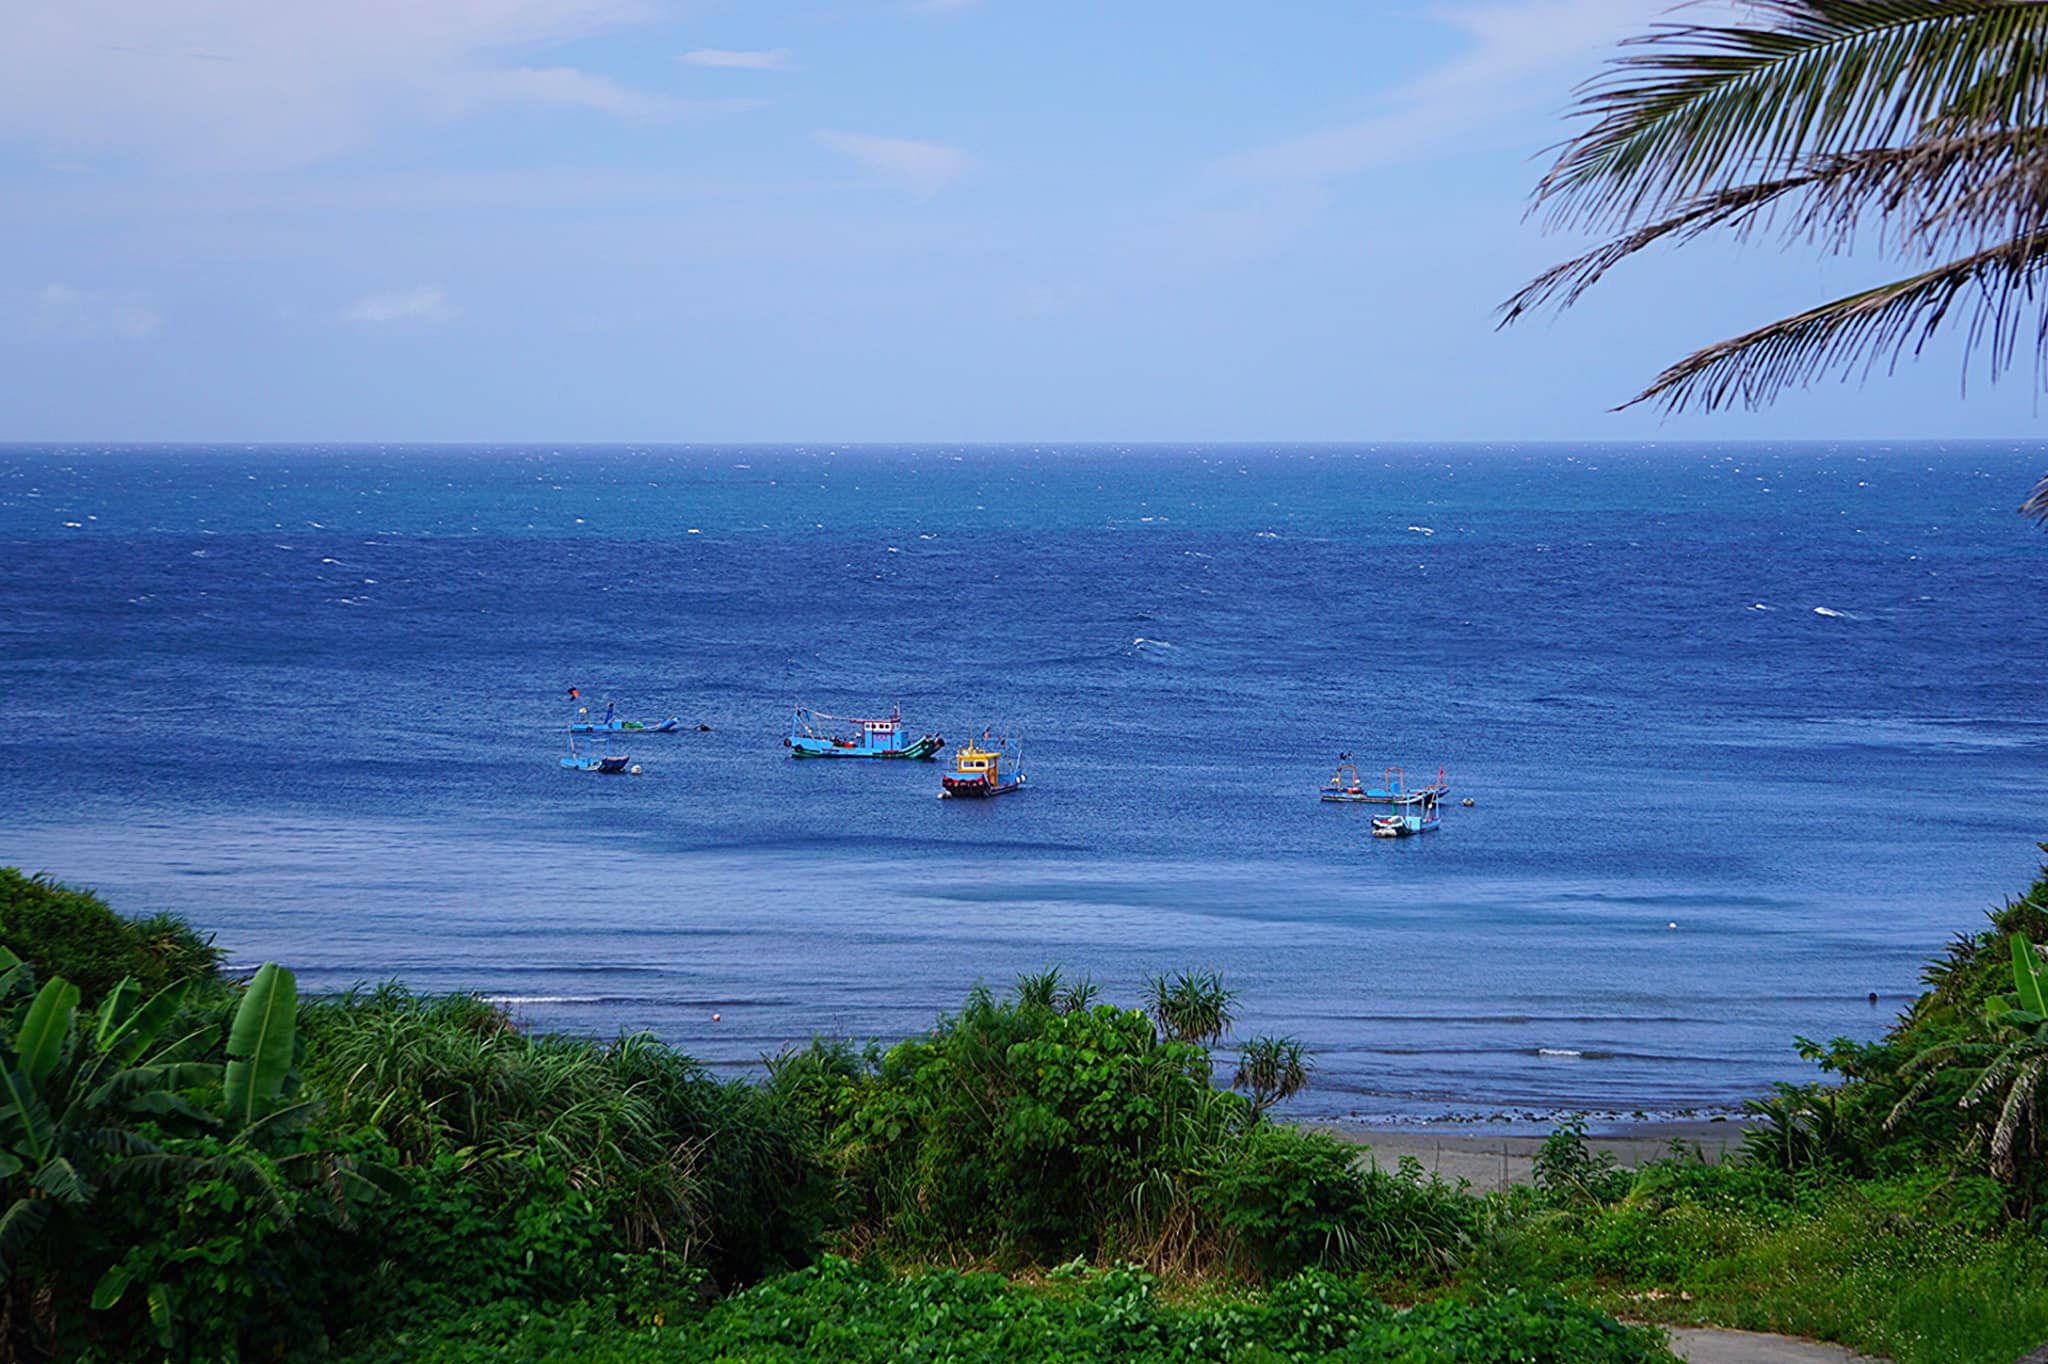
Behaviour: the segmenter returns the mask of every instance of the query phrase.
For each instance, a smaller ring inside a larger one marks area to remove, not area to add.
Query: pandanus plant
[[[1535,205],[1557,225],[1609,235],[1603,244],[1542,274],[1504,305],[1504,325],[1543,305],[1570,306],[1615,267],[1653,246],[1683,244],[1715,230],[1739,236],[1768,234],[1837,253],[1861,241],[1900,263],[1899,277],[1781,318],[1677,360],[1632,401],[1684,407],[1758,406],[1828,373],[1858,375],[1920,349],[1945,326],[1957,326],[1994,379],[2013,366],[2023,342],[2032,344],[2036,383],[2048,383],[2048,45],[2048,4],[2040,0],[1748,0],[1727,23],[1682,5],[1583,88],[1576,112],[1584,122],[1535,191]],[[2048,520],[2048,480],[2042,480],[2021,510]]]

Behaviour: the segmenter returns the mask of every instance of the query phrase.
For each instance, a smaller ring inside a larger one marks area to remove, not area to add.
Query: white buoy
[[[643,769],[641,765],[635,764],[628,769],[631,775],[643,775]]]
[[[722,1015],[715,1012],[712,1016],[712,1020],[714,1023],[722,1021]]]
[[[1667,925],[1668,930],[1674,930],[1678,927],[1675,921],[1670,921]]]

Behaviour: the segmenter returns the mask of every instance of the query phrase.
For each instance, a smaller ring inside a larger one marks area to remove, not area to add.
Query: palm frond
[[[2021,513],[2044,523],[2048,523],[2048,476],[2045,477],[2037,484],[2028,498],[2019,509]]]
[[[1694,404],[1709,411],[1735,404],[1760,407],[1788,387],[1804,386],[1831,370],[1869,369],[1888,353],[1894,361],[1909,349],[1917,353],[1940,328],[1960,300],[1976,295],[1968,340],[1988,348],[1993,378],[2011,365],[2023,309],[2030,304],[2041,314],[2036,325],[2037,365],[2048,366],[2048,315],[2034,297],[2039,275],[2048,264],[2048,233],[2034,233],[1900,280],[1824,304],[1700,351],[1673,365],[1625,406],[1656,400],[1674,411]]]
[[[1757,21],[1741,25],[1666,23],[1631,44],[1606,72],[1583,87],[1577,112],[1593,125],[1566,144],[1536,193],[1564,221],[1592,223],[1663,214],[1686,200],[1748,181],[1775,178],[1816,157],[1980,127],[2037,127],[2048,121],[2048,84],[2041,67],[2048,44],[2048,5],[2038,0],[1751,0]]]

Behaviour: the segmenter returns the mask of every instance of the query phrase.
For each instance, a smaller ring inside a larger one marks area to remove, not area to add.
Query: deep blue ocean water
[[[217,934],[238,965],[281,959],[313,990],[386,979],[501,996],[538,1028],[651,1030],[712,1063],[740,1065],[811,1034],[902,1037],[983,982],[1058,963],[1128,1000],[1150,971],[1217,967],[1243,992],[1241,1032],[1293,1032],[1319,1053],[1301,1115],[1337,1119],[1720,1108],[1805,1069],[1794,1036],[1873,1035],[1915,990],[1918,963],[2032,877],[2048,827],[2048,536],[2013,514],[2048,446],[1077,448],[0,448],[0,679],[13,711],[0,742],[0,860],[96,887],[129,912],[172,908]],[[937,766],[791,763],[780,741],[795,699],[846,715],[901,705],[910,728],[958,738],[991,723],[1026,735],[1030,788],[989,804],[936,801]],[[1344,749],[1366,769],[1448,770],[1457,797],[1440,832],[1395,843],[1368,838],[1369,810],[1314,799]],[[571,774],[557,765],[568,685],[636,714],[676,713],[711,730],[634,741],[639,779]]]

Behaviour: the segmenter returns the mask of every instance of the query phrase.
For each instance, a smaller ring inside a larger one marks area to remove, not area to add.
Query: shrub
[[[224,952],[178,917],[163,913],[140,921],[123,918],[91,892],[67,887],[41,875],[27,876],[17,869],[0,867],[0,943],[33,967],[39,980],[62,976],[80,989],[83,1004],[93,1005],[124,978],[133,978],[147,995],[179,980],[215,977]]]
[[[1229,1145],[1196,1194],[1229,1235],[1236,1251],[1261,1273],[1277,1277],[1314,1267],[1394,1274],[1417,1270],[1449,1270],[1475,1231],[1481,1206],[1464,1191],[1433,1177],[1425,1182],[1419,1162],[1405,1157],[1397,1172],[1359,1169],[1358,1150],[1326,1134],[1260,1124]]]

